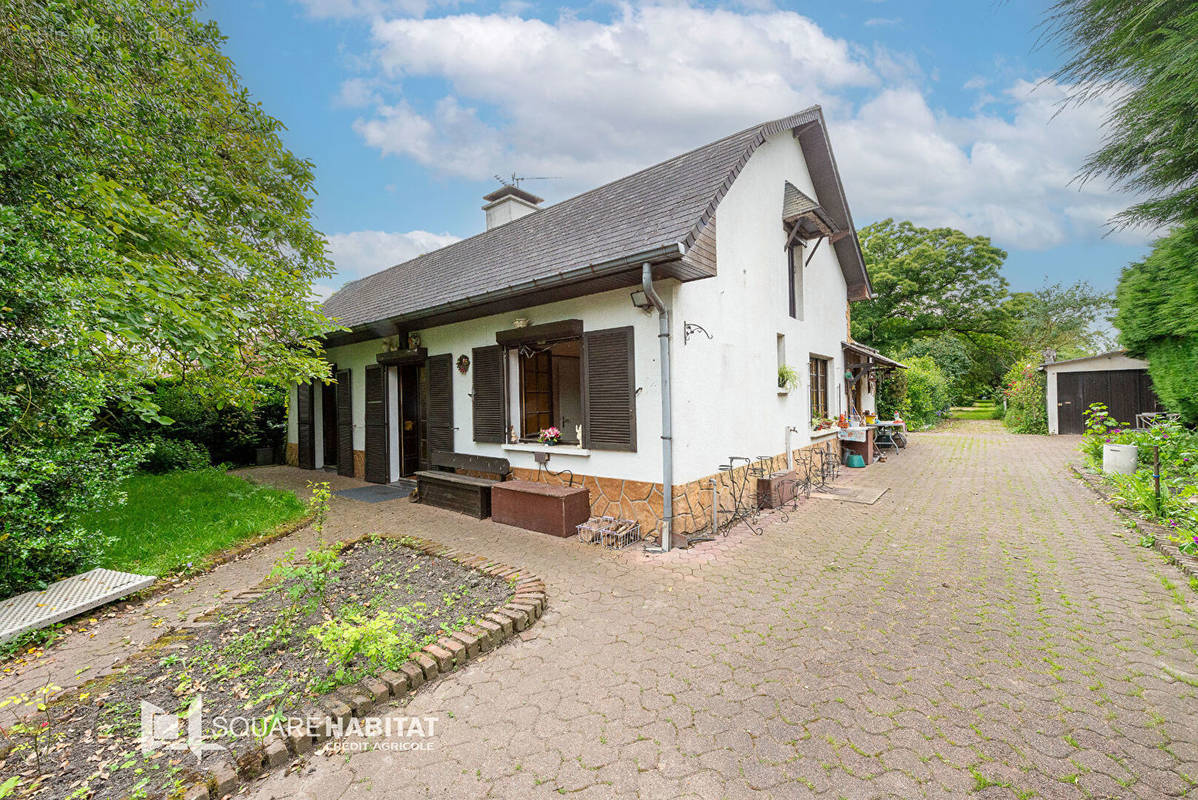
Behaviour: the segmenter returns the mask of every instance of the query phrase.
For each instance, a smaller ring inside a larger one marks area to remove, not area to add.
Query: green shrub
[[[968,405],[972,402],[966,395],[967,381],[972,364],[966,344],[961,337],[952,333],[946,333],[939,336],[918,339],[907,346],[899,360],[907,363],[920,356],[929,356],[939,368],[945,378],[950,405]]]
[[[82,524],[78,519],[83,512],[109,508],[124,501],[119,483],[132,472],[144,449],[142,444],[114,445],[109,436],[94,434],[30,445],[20,441],[0,449],[0,599],[30,590],[44,588],[48,583],[95,567],[108,540],[98,527]]]
[[[334,677],[338,683],[347,683],[357,679],[362,672],[372,672],[397,667],[419,648],[417,643],[410,633],[400,629],[400,618],[384,611],[368,618],[362,612],[348,611],[339,619],[331,619],[309,629],[309,633],[320,643],[336,670]]]
[[[1101,466],[1103,454],[1103,446],[1108,443],[1116,442],[1115,437],[1131,426],[1127,423],[1120,422],[1109,414],[1107,406],[1101,403],[1092,403],[1083,413],[1085,421],[1085,432],[1080,448],[1089,463],[1097,468]]]
[[[149,446],[139,466],[142,470],[155,474],[160,474],[176,470],[197,470],[210,466],[208,451],[193,441],[170,439],[158,435],[149,441]]]
[[[114,408],[109,411],[107,428],[126,439],[161,438],[195,443],[207,451],[209,460],[214,463],[253,464],[257,447],[281,448],[286,428],[286,390],[260,383],[258,390],[262,397],[252,408],[226,404],[221,406],[206,400],[188,384],[174,380],[162,380],[153,385],[150,397],[160,408],[159,413],[166,422],[146,421],[136,414]]]
[[[936,424],[947,411],[951,403],[949,383],[942,371],[930,356],[919,356],[907,360],[906,381],[906,394],[903,404],[903,419],[914,429],[928,428]]]
[[[1005,426],[1015,433],[1036,434],[1047,434],[1046,385],[1045,374],[1038,369],[1038,363],[1035,359],[1025,358],[1013,366],[1004,378],[1005,396],[1008,406],[1003,418]]]
[[[1117,313],[1113,323],[1120,330],[1119,340],[1131,356],[1146,358],[1155,390],[1165,407],[1182,415],[1182,419],[1192,424],[1198,423],[1198,318],[1194,311],[1198,302],[1198,221],[1190,221],[1155,243],[1152,252],[1141,262],[1124,268],[1117,290]]]
[[[1131,430],[1099,417],[1093,423],[1093,434],[1088,433],[1081,448],[1091,460],[1101,464],[1101,445],[1112,443],[1135,445],[1138,450],[1138,468],[1133,475],[1104,474],[1105,479],[1117,487],[1116,502],[1159,521],[1170,529],[1172,541],[1198,550],[1198,484],[1198,433],[1188,430],[1178,423],[1166,423],[1143,430]],[[1159,448],[1161,497],[1158,504],[1153,476],[1155,456]],[[1093,420],[1104,410],[1098,409],[1087,418]]]

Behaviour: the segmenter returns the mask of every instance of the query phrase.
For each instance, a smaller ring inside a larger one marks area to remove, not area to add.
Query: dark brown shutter
[[[504,413],[503,348],[496,345],[472,349],[473,437],[474,442],[493,443],[504,443]]]
[[[368,364],[365,369],[365,481],[379,483],[389,483],[390,475],[387,388],[386,368],[376,364]]]
[[[348,368],[336,372],[336,407],[338,456],[338,475],[354,477],[352,400],[351,383],[351,372]]]
[[[315,469],[314,404],[313,383],[310,381],[297,385],[297,404],[298,466],[303,469]]]
[[[588,447],[596,449],[636,451],[636,423],[633,328],[629,326],[584,333],[582,367],[585,428],[584,434]]]
[[[452,372],[453,374],[452,354],[443,354],[428,358],[428,447],[430,454],[438,451],[453,452],[454,446]]]

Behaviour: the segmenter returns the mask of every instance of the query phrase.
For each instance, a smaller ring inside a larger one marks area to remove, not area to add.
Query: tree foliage
[[[1082,171],[1083,179],[1104,178],[1133,193],[1148,197],[1115,217],[1116,225],[1148,224],[1153,227],[1166,226],[1198,217],[1198,138],[1194,134],[1193,120],[1198,116],[1198,6],[1190,0],[1058,0],[1049,18],[1050,35],[1068,49],[1070,58],[1054,77],[1074,83],[1073,102],[1084,102],[1102,94],[1115,95],[1116,103],[1106,122],[1106,135],[1101,148],[1089,157]]]
[[[900,360],[908,362],[918,357],[927,356],[933,360],[945,378],[950,402],[955,405],[965,398],[968,378],[973,365],[967,342],[957,334],[946,333],[935,337],[929,337],[915,340],[903,350]]]
[[[889,219],[864,227],[859,233],[876,298],[853,307],[852,337],[885,351],[898,351],[916,339],[946,333],[971,334],[1002,333],[1005,319],[1002,303],[1006,299],[1007,283],[999,272],[1007,253],[991,244],[987,237],[973,237],[949,228],[928,229]]]
[[[137,455],[94,430],[100,408],[125,404],[151,419],[158,413],[146,387],[150,378],[176,377],[213,402],[252,403],[260,394],[261,380],[278,385],[325,374],[317,337],[331,327],[309,299],[311,281],[330,273],[322,239],[309,222],[313,177],[311,165],[286,151],[278,135],[282,125],[253,102],[220,50],[221,38],[214,24],[195,21],[192,4],[158,0],[11,0],[0,7],[0,296],[0,566],[0,592],[9,592],[88,563],[90,534],[72,521],[80,508],[101,505]]]
[[[1124,269],[1117,290],[1117,313],[1114,321],[1120,332],[1120,342],[1130,354],[1147,360],[1155,391],[1167,408],[1181,414],[1189,422],[1198,424],[1198,274],[1198,222],[1191,222],[1155,243],[1153,250],[1145,259]]]
[[[1111,349],[1109,335],[1100,325],[1113,309],[1111,294],[1096,291],[1085,281],[1066,286],[1059,283],[1045,286],[1032,292],[1013,293],[1006,305],[1010,320],[1010,338],[1025,352],[1046,355],[1050,351],[1060,359],[1079,357]]]

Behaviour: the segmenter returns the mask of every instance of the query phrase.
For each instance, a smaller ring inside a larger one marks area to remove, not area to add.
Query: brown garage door
[[[1064,372],[1057,375],[1058,403],[1058,429],[1060,434],[1079,434],[1084,432],[1084,420],[1083,413],[1091,403],[1104,403],[1113,417],[1122,422],[1134,423],[1135,414],[1162,410],[1155,394],[1152,389],[1150,378],[1145,370],[1113,370],[1088,372]]]

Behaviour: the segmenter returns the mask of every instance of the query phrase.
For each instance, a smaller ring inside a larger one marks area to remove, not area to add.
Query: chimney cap
[[[489,203],[493,203],[506,197],[511,196],[525,201],[534,205],[543,202],[543,199],[512,184],[506,184],[499,189],[484,196],[483,199]]]

